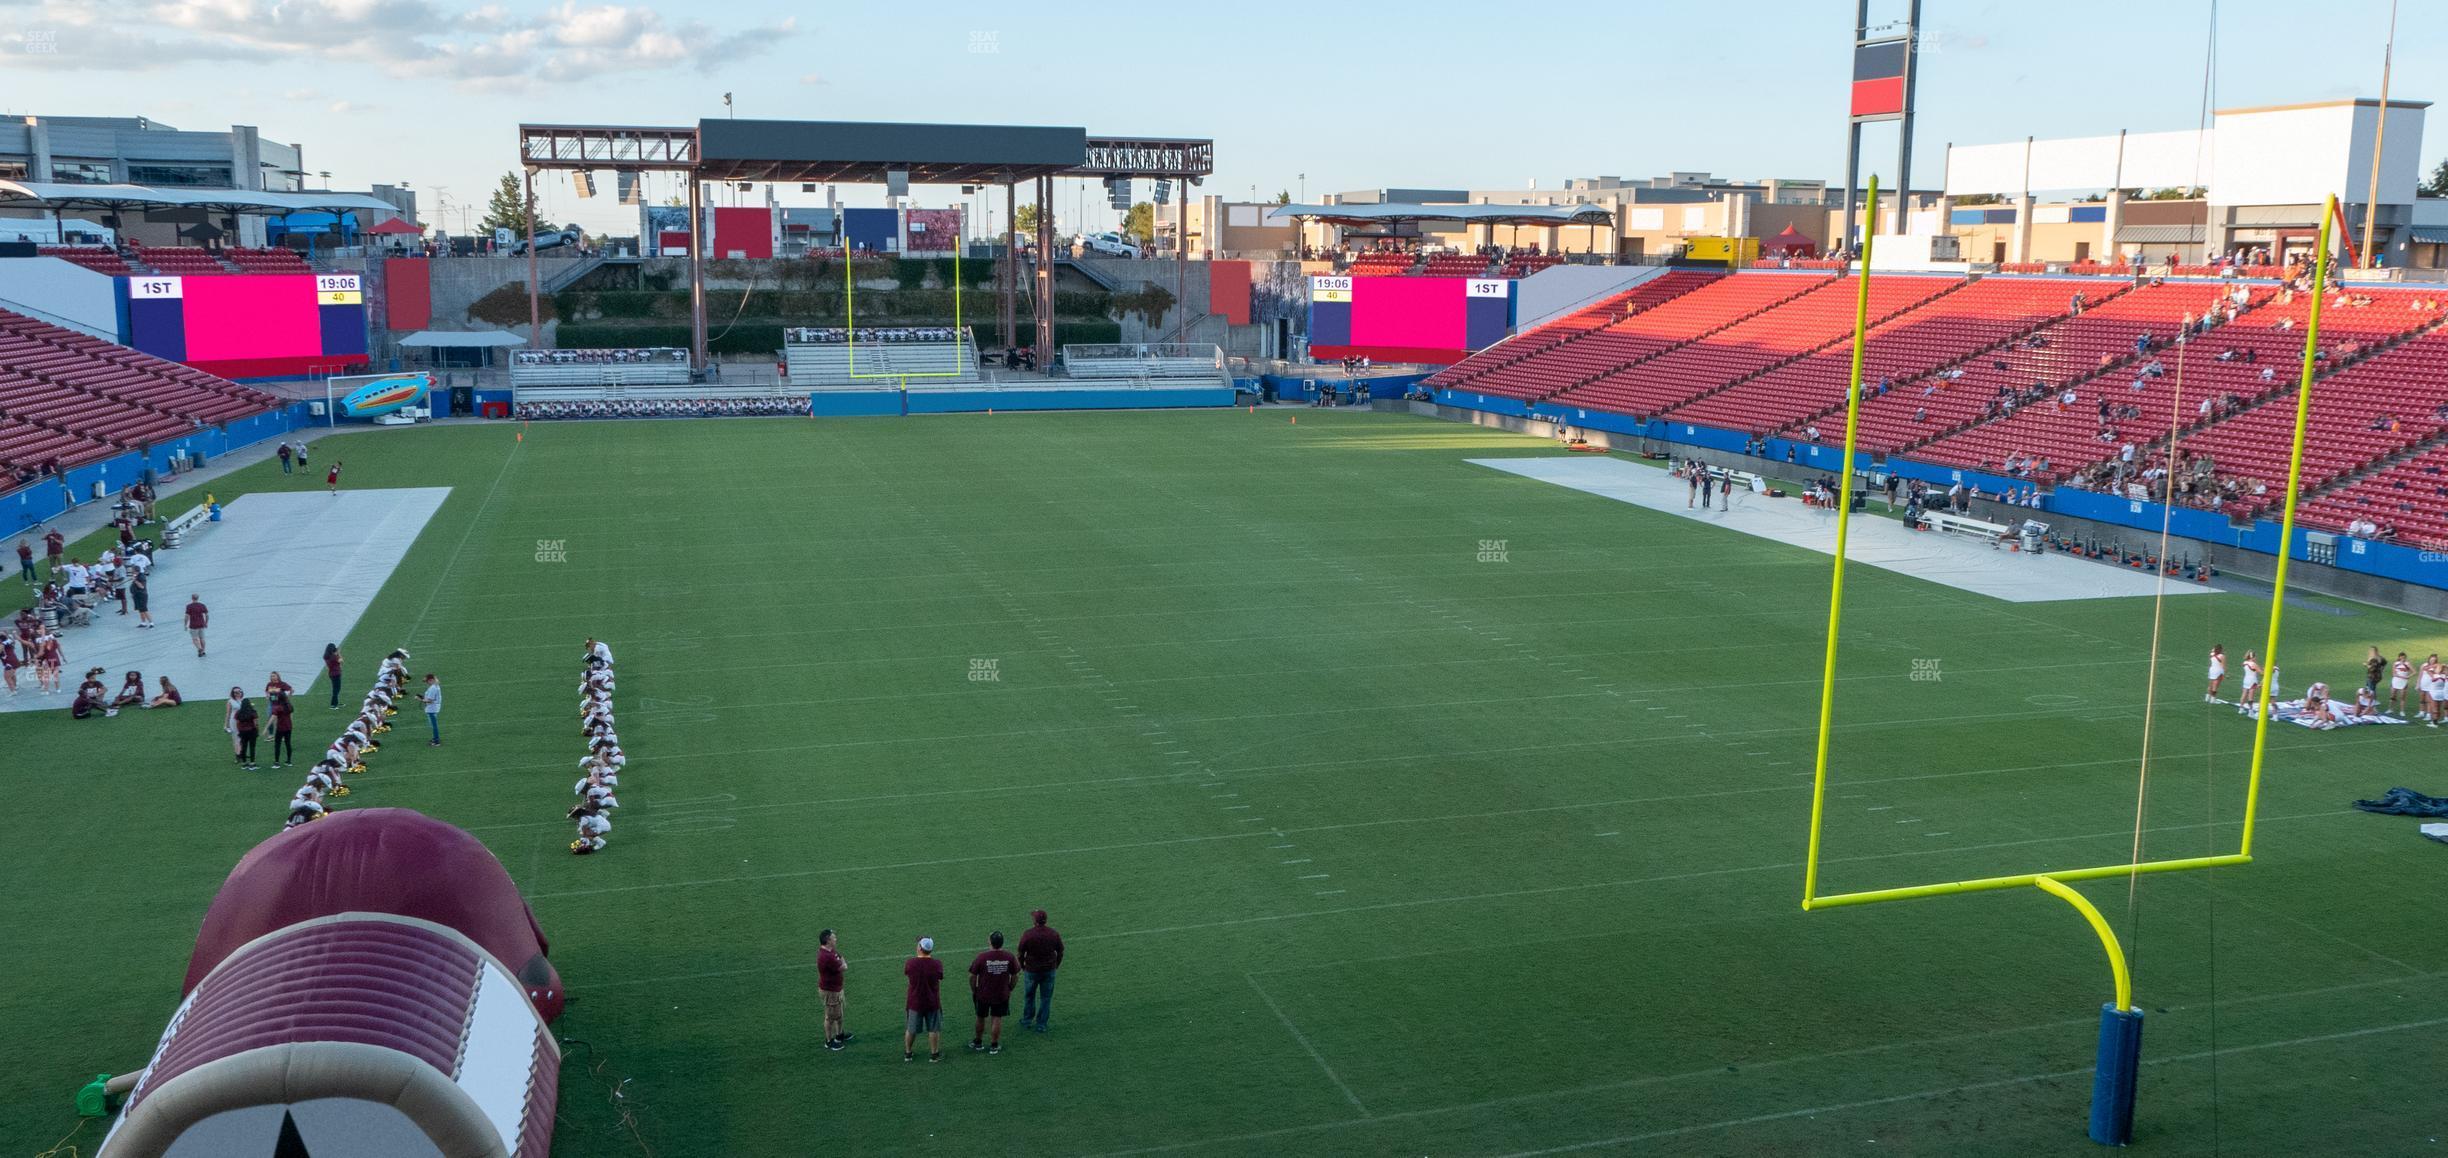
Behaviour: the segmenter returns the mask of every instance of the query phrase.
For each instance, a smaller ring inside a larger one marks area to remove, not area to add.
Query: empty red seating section
[[[1664,303],[1610,324],[1524,368],[1542,384],[1537,396],[1553,395],[1578,385],[1602,383],[1643,361],[1823,285],[1829,279],[1802,275],[1719,276]],[[1607,403],[1575,400],[1575,404],[1612,409]]]
[[[1359,255],[1353,259],[1346,272],[1353,276],[1392,276],[1407,273],[1414,263],[1414,258],[1408,254],[1398,253],[1370,252]]]
[[[179,247],[156,247],[139,245],[132,248],[137,259],[156,273],[173,276],[195,276],[222,275],[233,272],[210,253],[199,248]]]
[[[1421,272],[1421,276],[1478,278],[1487,276],[1491,262],[1487,256],[1475,254],[1440,254],[1429,257]]]
[[[1587,308],[1477,353],[1431,376],[1424,384],[1432,388],[1456,387],[1491,395],[1528,399],[1542,397],[1566,385],[1541,358],[1569,342],[1576,341],[1635,314],[1649,310],[1722,277],[1712,272],[1673,269]]]
[[[40,256],[58,257],[88,269],[116,276],[125,276],[135,272],[112,248],[96,246],[76,246],[70,247],[42,246],[37,248]]]
[[[1506,262],[1503,272],[1506,277],[1524,277],[1542,270],[1562,263],[1563,258],[1553,254],[1537,254],[1524,253],[1511,256]]]
[[[2010,278],[1987,278],[1929,300],[1923,305],[1873,328],[1864,355],[1863,382],[1872,390],[1884,380],[1894,388],[1887,398],[1904,391],[1920,377],[2023,334],[2068,310],[2077,285],[2062,281]],[[1770,371],[1674,414],[1675,418],[1757,433],[1773,431],[1823,415],[1838,419],[1825,430],[1829,439],[1841,438],[1841,412],[1852,359],[1849,333],[1843,341]]]
[[[1759,273],[1736,275],[1729,282],[1800,283],[1805,291],[1700,336],[1685,344],[1611,373],[1557,397],[1560,403],[1601,408],[1651,418],[1697,400],[1771,366],[1846,336],[1852,324],[1856,284],[1851,278],[1826,278],[1809,275]],[[1895,276],[1870,280],[1870,318],[1875,322],[1965,283],[1956,278]]]
[[[312,274],[314,268],[295,252],[287,249],[252,249],[239,248],[226,251],[224,256],[244,273],[283,274]]]
[[[177,437],[199,427],[245,417],[279,405],[279,399],[174,363],[9,312],[0,310],[0,467],[43,466],[55,458],[64,466],[74,466],[150,442]]]

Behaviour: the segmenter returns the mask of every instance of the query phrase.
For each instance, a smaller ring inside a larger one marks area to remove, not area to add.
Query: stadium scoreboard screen
[[[231,379],[300,376],[368,362],[367,327],[362,278],[354,272],[304,275],[146,276],[123,278],[126,343],[143,352]]]
[[[1504,279],[1332,275],[1310,277],[1309,344],[1311,358],[1334,359],[1363,356],[1382,361],[1452,363],[1505,337],[1515,323],[1515,281]]]

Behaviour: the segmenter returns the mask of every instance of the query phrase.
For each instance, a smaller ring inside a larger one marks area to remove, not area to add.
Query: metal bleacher
[[[1220,348],[1212,344],[1180,343],[1116,344],[1068,344],[1062,347],[1063,364],[1070,379],[1114,383],[1150,384],[1168,382],[1230,385]]]
[[[912,384],[948,384],[979,381],[977,352],[971,334],[948,327],[910,328],[861,328],[854,343],[844,330],[794,329],[786,332],[782,363],[789,384],[800,387],[889,389]]]

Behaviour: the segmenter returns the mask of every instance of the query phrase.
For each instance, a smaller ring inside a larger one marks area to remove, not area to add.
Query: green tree
[[[1121,232],[1144,246],[1153,240],[1154,234],[1154,206],[1147,202],[1137,202],[1130,207],[1123,220]]]
[[[1283,205],[1290,204],[1292,199],[1289,190],[1279,190],[1274,202],[1279,205]]]
[[[2448,197],[2448,160],[2443,160],[2433,171],[2427,182],[2421,187],[2420,192],[2428,196],[2441,197]]]
[[[485,214],[480,223],[481,231],[489,235],[498,228],[509,228],[515,236],[524,237],[535,210],[534,201],[524,196],[518,173],[510,172],[503,175],[490,197]]]
[[[2187,200],[2200,199],[2206,195],[2206,188],[2201,186],[2187,187],[2171,187],[2153,190],[2143,195],[2142,199],[2152,201]]]
[[[1038,228],[1039,214],[1039,206],[1033,203],[1018,206],[1013,217],[1015,231],[1025,236],[1033,236]]]
[[[1954,199],[1954,204],[1959,207],[1996,205],[2003,204],[2006,200],[1999,194],[1968,194]]]

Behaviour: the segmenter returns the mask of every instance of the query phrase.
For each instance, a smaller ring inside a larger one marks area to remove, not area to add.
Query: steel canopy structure
[[[1205,139],[1092,137],[1079,127],[723,119],[703,119],[693,126],[521,124],[520,157],[532,202],[534,174],[547,170],[681,173],[689,179],[692,364],[701,370],[707,363],[703,252],[703,184],[708,181],[792,183],[883,184],[898,191],[910,184],[1004,185],[1007,223],[1014,221],[1017,183],[1034,181],[1039,205],[1051,205],[1054,177],[1183,179],[1195,182],[1213,172],[1213,142]],[[1048,364],[1053,352],[1052,262],[1036,262],[1035,344],[1040,364]],[[997,267],[1001,325],[1006,345],[1015,337],[1010,300],[1017,287],[1016,265],[1006,261]],[[539,285],[531,219],[528,280],[532,345],[541,342]],[[1052,214],[1040,214],[1035,243],[1040,256],[1053,253]],[[1006,232],[1007,253],[1018,252],[1017,236]]]

